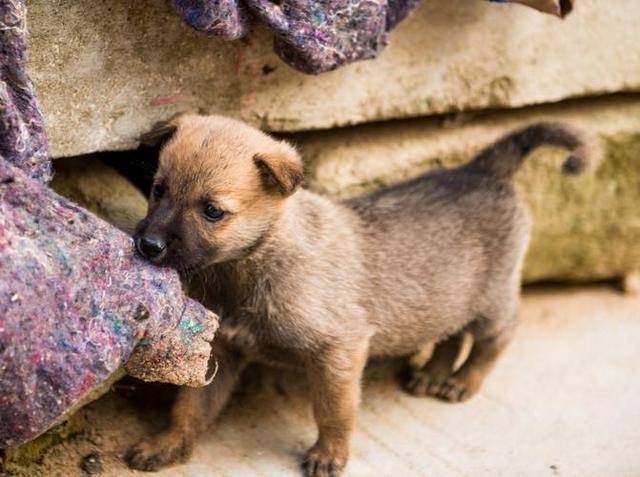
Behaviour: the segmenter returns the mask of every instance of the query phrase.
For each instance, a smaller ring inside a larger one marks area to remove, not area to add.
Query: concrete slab
[[[408,396],[398,389],[393,378],[395,367],[389,363],[373,365],[368,369],[364,397],[347,476],[529,476],[630,477],[640,475],[640,382],[637,378],[637,364],[640,357],[640,299],[627,297],[607,287],[572,289],[528,289],[521,309],[522,327],[478,396],[467,403],[454,405]],[[190,462],[159,472],[158,477],[252,476],[298,476],[297,460],[314,439],[315,431],[303,386],[297,376],[275,372],[264,372],[258,385],[255,379],[234,401],[217,426],[201,439]],[[145,475],[125,469],[120,460],[125,448],[141,434],[159,426],[156,413],[135,411],[129,402],[112,394],[91,405],[85,414],[89,429],[85,435],[51,450],[40,465],[20,475],[83,475],[78,466],[82,456],[94,450],[101,454],[104,477]]]
[[[139,134],[177,111],[202,109],[236,116],[274,131],[295,131],[323,128],[394,118],[410,117],[487,108],[514,107],[556,101],[570,97],[594,95],[640,89],[640,50],[637,46],[639,3],[635,0],[595,0],[578,2],[574,11],[564,21],[519,5],[500,5],[478,0],[427,0],[391,34],[391,45],[376,60],[357,63],[320,76],[309,76],[287,67],[272,51],[272,33],[257,27],[245,41],[226,42],[195,32],[180,20],[167,1],[149,0],[33,0],[28,3],[30,71],[43,107],[53,156],[67,156],[97,151],[135,148]]]

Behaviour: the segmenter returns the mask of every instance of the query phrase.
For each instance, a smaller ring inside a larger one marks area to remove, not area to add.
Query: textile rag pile
[[[209,360],[214,333],[218,325],[217,317],[197,303],[185,297],[177,272],[153,266],[136,255],[131,237],[55,193],[46,185],[52,174],[43,122],[31,82],[25,72],[26,57],[25,0],[0,0],[0,448],[13,448],[40,435],[84,397],[96,389],[123,365],[130,374],[141,379],[197,386],[206,384],[212,379]]]

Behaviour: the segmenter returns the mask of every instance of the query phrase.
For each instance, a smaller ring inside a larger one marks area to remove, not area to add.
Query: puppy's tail
[[[583,134],[564,124],[547,122],[540,122],[525,127],[508,134],[479,153],[470,165],[475,169],[479,169],[496,177],[506,179],[511,178],[518,169],[527,155],[539,147],[545,145],[552,145],[564,147],[570,151],[570,155],[566,158],[562,166],[562,173],[569,175],[578,175],[600,157],[596,142],[588,141]]]

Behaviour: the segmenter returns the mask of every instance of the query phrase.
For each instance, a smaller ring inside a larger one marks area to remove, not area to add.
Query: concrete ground
[[[637,373],[640,356],[640,299],[622,295],[609,287],[528,289],[521,308],[522,324],[516,337],[477,396],[465,404],[447,404],[432,399],[411,397],[399,390],[394,377],[398,368],[391,363],[375,364],[368,369],[360,414],[347,476],[531,476],[627,477],[640,476],[640,380]],[[302,381],[295,375],[271,371],[254,374],[214,429],[201,438],[189,463],[160,471],[158,477],[255,476],[299,476],[297,463],[307,446],[313,444],[315,430]],[[121,454],[139,436],[160,426],[158,411],[135,410],[129,400],[113,393],[90,406],[85,415],[90,431],[49,451],[40,466],[30,470],[29,475],[83,475],[79,467],[82,457],[95,450],[99,453],[105,477],[145,474],[130,471],[121,464]],[[142,400],[140,408],[152,407]]]

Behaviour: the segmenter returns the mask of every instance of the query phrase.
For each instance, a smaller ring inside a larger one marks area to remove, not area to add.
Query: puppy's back
[[[572,151],[563,168],[564,173],[576,173],[591,161],[589,151],[581,137],[568,127],[551,123],[539,123],[511,133],[485,149],[471,162],[458,168],[430,173],[365,196],[345,202],[359,215],[369,275],[368,308],[375,310],[371,317],[381,327],[395,326],[397,345],[392,338],[376,343],[379,354],[399,354],[401,346],[411,346],[427,339],[437,340],[456,331],[478,316],[498,315],[515,306],[523,257],[528,243],[530,220],[527,212],[517,198],[510,179],[526,155],[543,144],[563,145]]]
[[[484,295],[489,283],[508,281],[525,248],[529,227],[528,216],[517,200],[512,186],[498,183],[487,176],[458,169],[434,173],[389,189],[348,203],[360,216],[368,275],[367,309],[372,310],[370,317],[379,328],[389,330],[390,326],[396,331],[379,343],[372,342],[373,354],[404,355],[426,341],[436,341],[459,330],[479,314],[492,311],[482,305],[485,301]]]

